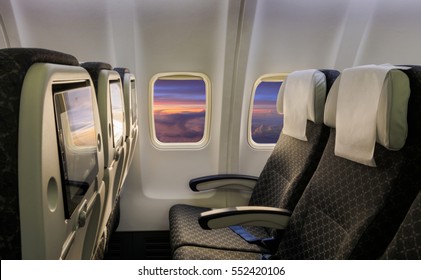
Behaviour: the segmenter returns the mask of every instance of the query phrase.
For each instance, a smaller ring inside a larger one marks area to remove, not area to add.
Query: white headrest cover
[[[407,109],[410,92],[409,79],[402,71],[391,65],[367,65],[344,70],[341,76],[336,80],[329,93],[327,101],[324,120],[326,125],[336,128],[335,154],[353,161],[370,166],[375,166],[373,155],[376,142],[391,150],[399,150],[404,146],[407,135]]]
[[[288,75],[288,76],[282,85],[278,94],[277,105],[278,112],[284,114],[284,125],[282,133],[301,140],[307,141],[306,134],[305,136],[307,120],[309,120],[317,124],[321,124],[323,121],[325,98],[326,98],[326,76],[321,72],[314,69],[306,70],[296,71]]]
[[[341,76],[339,75],[334,82],[329,91],[329,93],[326,99],[324,114],[324,124],[332,128],[336,128],[336,116],[337,102],[339,87]]]

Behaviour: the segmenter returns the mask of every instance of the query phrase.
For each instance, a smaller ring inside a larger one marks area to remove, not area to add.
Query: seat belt
[[[258,238],[256,237],[241,226],[240,225],[236,225],[234,226],[229,226],[230,229],[241,237],[246,241],[251,244],[255,244],[267,249],[271,252],[275,252],[276,251],[280,241],[280,238],[275,237],[263,238]]]

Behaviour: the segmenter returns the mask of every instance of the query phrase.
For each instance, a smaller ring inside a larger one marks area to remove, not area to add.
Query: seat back
[[[319,116],[323,116],[325,97],[329,88],[340,73],[335,70],[321,70],[319,71],[312,71],[307,77],[310,75],[310,79],[305,84],[306,89],[311,95],[307,103],[300,100],[297,101],[304,104],[305,109],[311,103],[314,107],[312,114],[306,114],[306,122],[305,133],[307,141],[300,140],[282,132],[276,145],[261,173],[251,196],[249,205],[260,205],[273,207],[284,208],[292,211],[297,203],[315,170],[322,154],[329,134],[329,129],[321,123],[324,121]],[[284,95],[295,95],[298,93],[294,88],[286,89],[288,82],[288,77],[281,88],[278,100],[278,111],[282,110]],[[301,79],[300,74],[306,71],[297,71],[298,79]],[[315,123],[315,115],[314,111],[317,112],[319,118]],[[288,123],[288,118],[284,120]]]
[[[412,204],[404,220],[400,226],[398,231],[382,257],[384,259],[406,259],[421,260],[421,191],[418,195]]]
[[[101,209],[101,188],[103,188],[103,166],[102,139],[94,89],[88,73],[78,65],[76,58],[67,54],[41,49],[2,49],[0,53],[2,63],[0,68],[1,86],[1,127],[1,149],[4,159],[0,163],[2,199],[0,218],[2,223],[1,232],[1,259],[90,259],[95,245]]]
[[[345,70],[332,88],[326,103],[325,116],[325,123],[332,127],[329,139],[318,167],[292,215],[275,257],[282,259],[372,259],[379,258],[392,238],[421,185],[421,179],[418,174],[421,155],[420,119],[417,115],[420,107],[421,93],[420,67],[413,67],[407,70],[389,70],[384,79],[376,82],[380,92],[379,106],[372,106],[369,113],[375,118],[370,124],[366,120],[364,124],[375,130],[373,139],[379,143],[372,142],[376,167],[366,165],[335,155],[335,145],[339,136],[338,131],[353,131],[354,123],[339,127],[350,120],[337,121],[347,115],[341,115],[345,100],[353,99],[357,106],[364,106],[366,100],[361,97],[361,93],[371,94],[365,87],[349,90],[347,86],[358,86],[363,81],[373,81],[377,67],[369,67],[361,70],[365,78],[350,84],[343,81]],[[403,148],[390,147],[386,142],[396,136],[405,140]],[[356,151],[361,144],[356,140],[352,149]],[[351,116],[361,122],[360,116],[354,112]],[[406,114],[408,123],[407,138],[405,133]],[[387,141],[380,136],[387,130]],[[396,123],[400,133],[394,133]],[[408,103],[409,91],[410,95],[408,110],[404,105]],[[391,126],[383,126],[386,122]],[[347,96],[344,92],[352,96]]]
[[[104,171],[105,169],[104,179],[106,187],[106,192],[102,219],[99,231],[97,252],[95,254],[95,258],[103,258],[105,252],[109,241],[111,232],[110,228],[116,228],[112,225],[113,221],[118,221],[114,215],[119,213],[118,208],[115,212],[122,184],[127,153],[125,138],[126,123],[125,118],[125,111],[123,93],[120,75],[115,71],[113,71],[110,64],[98,62],[87,62],[80,65],[88,71],[95,85],[101,122],[101,129],[104,136]]]
[[[137,102],[136,81],[135,77],[128,68],[119,68],[114,68],[115,71],[119,73],[123,86],[124,99],[126,124],[125,136],[126,146],[128,156],[126,157],[125,170],[123,177],[123,185],[132,161],[137,142],[138,136],[138,111]]]

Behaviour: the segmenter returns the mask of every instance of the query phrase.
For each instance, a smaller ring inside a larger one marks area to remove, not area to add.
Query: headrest
[[[115,72],[119,73],[121,80],[122,81],[124,81],[124,75],[130,73],[130,70],[127,68],[121,67],[117,67],[112,70],[117,71]]]
[[[278,95],[277,106],[278,112],[284,114],[284,122],[283,133],[292,137],[305,141],[307,141],[306,134],[305,136],[306,130],[307,119],[317,124],[321,124],[323,121],[324,107],[326,95],[326,76],[321,72],[314,69],[297,71],[296,71],[288,75],[281,87]]]
[[[111,65],[107,63],[103,62],[83,62],[85,63],[81,63],[81,66],[86,69],[90,71],[94,71],[94,70],[99,72],[101,70],[111,70],[113,69]]]
[[[92,80],[94,84],[95,89],[98,90],[98,81],[99,73],[103,70],[111,70],[113,69],[111,65],[107,63],[101,62],[85,62],[80,64],[80,66],[86,69],[90,75]],[[98,94],[97,91],[96,94]]]
[[[336,128],[336,116],[337,102],[339,87],[340,82],[341,78],[341,74],[334,82],[332,86],[326,99],[324,114],[324,124],[332,128]]]
[[[336,135],[335,154],[353,161],[370,166],[375,166],[373,155],[376,142],[390,150],[400,150],[404,145],[406,140],[408,128],[407,121],[407,110],[410,91],[409,79],[400,69],[408,69],[391,65],[368,65],[345,69],[340,77],[335,81],[327,98],[324,119],[325,124],[336,129]]]

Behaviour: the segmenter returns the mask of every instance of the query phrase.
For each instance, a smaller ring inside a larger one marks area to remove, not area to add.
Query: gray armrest
[[[214,189],[222,188],[239,189],[243,189],[252,190],[257,182],[258,177],[245,175],[233,174],[222,174],[218,175],[207,176],[201,177],[190,180],[189,185],[192,191],[196,192]]]
[[[236,225],[245,225],[260,226],[278,229],[284,229],[288,224],[291,212],[285,209],[271,207],[257,206],[242,206],[240,207],[226,208],[207,211],[202,213],[199,218],[199,224],[204,229],[216,229]]]

